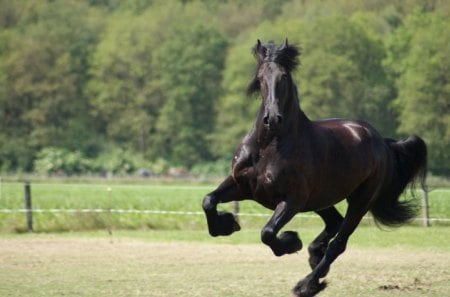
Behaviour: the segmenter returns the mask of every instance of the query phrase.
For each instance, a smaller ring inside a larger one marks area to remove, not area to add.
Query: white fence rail
[[[19,213],[23,213],[26,215],[28,231],[33,231],[33,222],[32,213],[60,213],[64,214],[83,213],[98,213],[121,214],[137,214],[160,215],[171,215],[194,216],[202,216],[205,214],[201,211],[178,211],[151,209],[110,209],[106,208],[84,209],[75,209],[53,208],[46,209],[38,208],[32,208],[30,187],[29,183],[25,183],[25,208],[9,209],[5,208],[0,210],[0,213],[8,214]],[[430,222],[450,222],[450,218],[435,218],[429,217],[427,209],[428,209],[428,201],[427,193],[423,192],[423,209],[426,210],[423,217],[414,219],[414,221],[418,221],[422,222],[424,226],[430,226]],[[240,217],[269,217],[272,215],[268,213],[251,213],[239,212],[234,214]],[[300,214],[296,217],[311,218],[315,218],[320,219],[319,215],[309,214]],[[369,216],[365,216],[364,219],[373,219]],[[438,191],[450,191],[445,189],[439,189]]]
[[[123,214],[143,214],[166,215],[202,216],[205,214],[201,211],[171,211],[167,210],[131,209],[0,209],[0,213],[26,213],[30,212],[35,213],[100,213]],[[269,217],[273,215],[266,213],[245,213],[241,212],[235,215],[242,217]],[[315,218],[320,219],[320,217],[316,215],[302,214],[298,214],[297,217],[310,218]],[[450,222],[450,218],[429,218],[430,221]],[[414,221],[425,221],[427,218],[415,218]],[[369,216],[365,216],[364,219],[373,219]]]

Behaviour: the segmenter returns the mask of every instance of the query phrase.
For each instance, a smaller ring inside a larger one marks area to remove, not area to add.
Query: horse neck
[[[296,86],[293,83],[290,94],[291,98],[287,101],[290,103],[286,105],[283,114],[283,125],[279,131],[268,139],[267,138],[268,133],[263,124],[263,119],[265,111],[264,105],[261,104],[257,118],[255,130],[260,146],[263,148],[272,142],[274,138],[280,139],[296,137],[301,137],[306,128],[310,126],[311,121],[307,117],[300,107]]]
[[[302,132],[309,125],[310,121],[305,114],[301,108],[299,103],[299,99],[296,91],[295,85],[292,94],[292,98],[289,99],[289,104],[285,108],[285,112],[283,113],[284,117],[284,123],[280,131],[280,135],[285,136],[283,135],[287,135],[292,138],[295,135],[300,136]]]

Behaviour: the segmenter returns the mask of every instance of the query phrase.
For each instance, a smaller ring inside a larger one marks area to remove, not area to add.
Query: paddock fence
[[[173,216],[204,216],[203,212],[199,211],[156,209],[141,209],[101,208],[33,208],[31,186],[29,182],[24,182],[24,208],[0,208],[0,214],[11,214],[24,213],[26,224],[26,230],[29,232],[33,232],[33,214],[115,214],[119,215],[134,214],[162,216],[168,215]],[[418,222],[425,227],[429,227],[434,223],[442,223],[446,225],[450,223],[450,218],[444,217],[430,217],[429,208],[429,200],[427,192],[422,192],[422,216],[414,219],[415,222]],[[264,213],[244,212],[240,211],[239,204],[235,203],[232,208],[232,211],[237,218],[254,217],[270,217],[271,213]],[[301,218],[316,219],[320,220],[320,216],[313,214],[298,214],[297,217]],[[446,189],[438,189],[434,191],[448,192],[450,198],[450,190]],[[367,220],[372,220],[371,215],[367,215],[362,219]]]

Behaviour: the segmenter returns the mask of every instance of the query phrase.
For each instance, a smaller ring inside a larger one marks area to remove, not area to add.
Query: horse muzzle
[[[282,124],[283,120],[282,114],[276,113],[267,112],[265,116],[263,118],[263,123],[265,127],[266,128],[270,130],[276,130],[280,128]]]

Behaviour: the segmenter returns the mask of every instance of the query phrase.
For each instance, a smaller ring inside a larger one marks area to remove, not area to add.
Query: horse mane
[[[262,44],[258,39],[257,44],[253,47],[252,51],[254,55],[258,62],[257,68],[254,76],[248,86],[247,91],[247,95],[251,96],[254,93],[260,89],[260,83],[258,77],[258,73],[259,69],[264,63],[273,62],[282,66],[289,73],[295,70],[300,63],[299,61],[299,57],[301,53],[299,47],[288,43],[287,38],[283,44],[278,46],[272,41]]]

